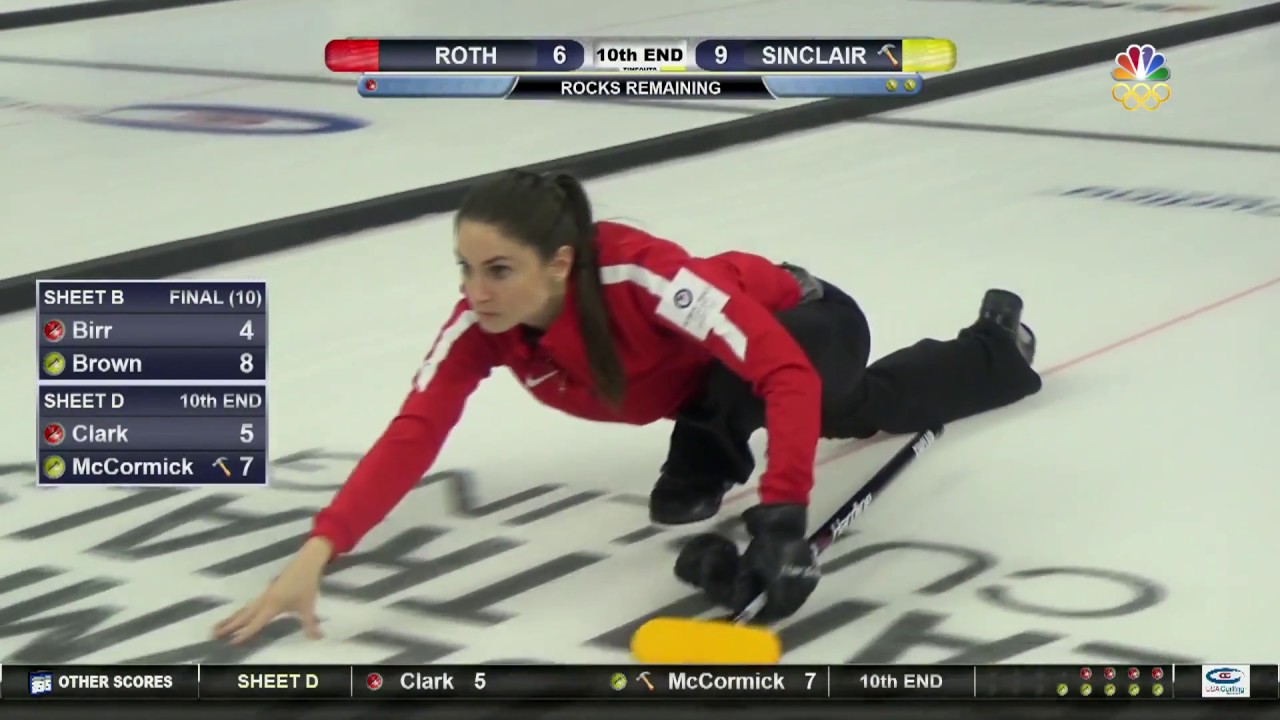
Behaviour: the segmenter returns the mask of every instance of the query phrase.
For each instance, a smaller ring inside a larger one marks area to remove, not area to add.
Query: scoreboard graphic
[[[40,703],[59,700],[327,700],[331,701],[426,700],[438,701],[519,700],[647,701],[658,700],[724,701],[919,700],[1019,700],[1100,704],[1140,701],[1155,704],[1183,701],[1221,702],[1233,698],[1273,704],[1279,699],[1277,665],[1122,665],[1094,666],[1036,665],[769,665],[634,666],[630,665],[253,665],[197,664],[165,665],[0,665],[0,708],[10,701]]]
[[[485,98],[536,99],[579,98],[727,100],[755,100],[873,96],[910,97],[921,93],[926,74],[947,72],[955,68],[958,55],[953,41],[937,38],[783,38],[743,39],[691,37],[687,38],[437,39],[335,39],[325,47],[325,65],[333,72],[358,74],[358,93],[369,98]]]
[[[38,280],[37,285],[38,426],[36,433],[37,476],[41,487],[100,486],[137,487],[265,486],[268,451],[267,345],[268,335],[266,287],[263,281],[129,280]]]

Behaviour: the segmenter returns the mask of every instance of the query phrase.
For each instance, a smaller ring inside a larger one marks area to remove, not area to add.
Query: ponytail
[[[596,244],[596,230],[591,205],[583,187],[576,178],[567,174],[555,174],[549,179],[564,196],[566,208],[575,226],[575,257],[572,274],[576,309],[596,392],[605,400],[616,408],[622,404],[626,389],[626,379],[613,337],[609,314],[605,304]]]

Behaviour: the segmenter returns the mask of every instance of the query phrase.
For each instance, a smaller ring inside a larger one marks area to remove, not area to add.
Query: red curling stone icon
[[[65,429],[61,424],[55,423],[49,423],[43,429],[43,436],[47,444],[57,446],[65,439]]]
[[[65,324],[60,320],[50,320],[43,325],[43,336],[50,342],[59,342],[64,338],[66,331]]]

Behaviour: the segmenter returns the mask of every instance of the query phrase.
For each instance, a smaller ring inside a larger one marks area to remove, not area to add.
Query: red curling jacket
[[[736,251],[698,259],[674,243],[621,224],[602,222],[597,225],[598,255],[606,302],[614,325],[614,338],[625,373],[628,389],[620,411],[608,407],[593,394],[591,377],[572,297],[566,299],[564,311],[533,347],[518,327],[499,335],[480,330],[465,298],[456,305],[430,349],[399,412],[332,501],[315,519],[313,535],[328,538],[337,554],[349,551],[400,502],[432,465],[470,395],[494,368],[506,366],[537,401],[583,419],[643,425],[672,417],[697,393],[715,359],[745,378],[765,403],[769,458],[759,484],[761,503],[808,502],[820,429],[821,381],[806,355],[774,315],[799,303],[801,290],[793,275],[764,258]]]

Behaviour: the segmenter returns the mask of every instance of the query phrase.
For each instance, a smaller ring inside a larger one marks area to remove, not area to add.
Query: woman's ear
[[[576,256],[574,249],[570,246],[566,245],[560,247],[553,256],[549,264],[553,276],[559,281],[566,282],[572,273]]]

